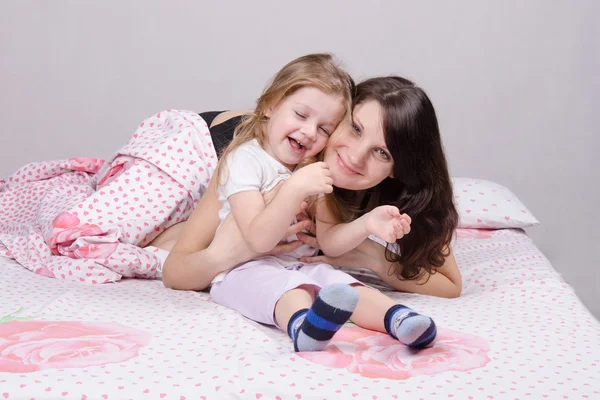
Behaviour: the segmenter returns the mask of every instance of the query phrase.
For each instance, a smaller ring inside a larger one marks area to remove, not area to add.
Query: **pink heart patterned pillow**
[[[494,182],[481,179],[454,177],[452,179],[455,202],[459,216],[459,228],[490,229],[515,228],[523,228],[537,225],[540,223],[511,190]]]

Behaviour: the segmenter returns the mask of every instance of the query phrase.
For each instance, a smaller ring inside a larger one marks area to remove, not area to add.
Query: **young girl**
[[[333,182],[327,165],[319,161],[292,172],[300,164],[308,162],[323,149],[330,134],[350,109],[352,84],[350,77],[336,66],[329,55],[310,55],[295,60],[284,67],[259,99],[254,113],[238,127],[235,139],[222,156],[217,172],[219,199],[223,205],[219,215],[222,224],[230,211],[249,247],[256,252],[265,252],[276,246],[292,221],[302,202],[309,196],[333,192]],[[297,351],[312,351],[324,348],[335,332],[350,318],[359,300],[359,292],[350,285],[361,285],[356,279],[323,263],[304,264],[298,261],[299,257],[315,255],[315,249],[305,246],[292,253],[265,257],[251,261],[215,278],[211,290],[213,300],[238,311],[255,321],[286,327]],[[435,325],[430,318],[418,315],[400,304],[387,308],[390,333],[406,344],[419,348],[431,342],[435,336]],[[366,232],[393,242],[408,232],[410,220],[388,206],[372,211],[364,224]],[[261,193],[271,189],[282,180],[286,180],[275,198],[266,206]],[[373,289],[373,299],[392,300]],[[343,232],[331,242],[347,240]],[[377,306],[385,306],[388,302],[380,302]]]

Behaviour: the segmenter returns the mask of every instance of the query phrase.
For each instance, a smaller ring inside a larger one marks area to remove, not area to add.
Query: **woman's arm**
[[[385,257],[385,253],[379,250],[377,254],[382,254],[373,265],[374,267],[373,272],[383,281],[396,290],[406,292],[418,293],[447,298],[455,298],[460,296],[462,289],[462,278],[455,259],[452,249],[450,249],[450,253],[446,258],[443,265],[436,269],[436,273],[431,275],[427,274],[423,277],[415,280],[402,280],[398,278],[391,268],[391,264]],[[374,242],[370,241],[366,246],[381,246]]]
[[[459,297],[462,290],[462,279],[452,249],[446,259],[444,265],[436,269],[436,273],[417,280],[401,280],[393,273],[391,268],[392,264],[386,259],[383,247],[374,241],[366,240],[356,248],[338,257],[319,256],[302,258],[301,261],[308,262],[322,262],[348,268],[369,268],[383,281],[397,291],[425,294],[439,297],[452,298]],[[299,232],[298,239],[312,246],[318,247],[317,239]]]
[[[163,283],[168,288],[184,290],[200,290],[206,288],[217,274],[228,269],[226,255],[231,253],[227,252],[220,257],[211,257],[212,253],[206,250],[213,239],[216,230],[219,224],[218,212],[221,206],[216,193],[216,183],[212,179],[206,191],[184,226],[174,247],[170,252],[163,266]]]

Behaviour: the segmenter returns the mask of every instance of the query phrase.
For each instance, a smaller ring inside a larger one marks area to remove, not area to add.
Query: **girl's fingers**
[[[311,225],[310,221],[300,221],[296,223],[291,225],[290,225],[286,231],[285,236],[286,238],[290,236],[295,235],[303,231],[308,229]]]
[[[411,227],[409,223],[405,220],[403,220],[401,221],[402,229],[405,235],[411,232]]]
[[[311,218],[303,212],[302,213],[298,213],[296,217],[298,221],[298,222],[303,221],[311,221]]]
[[[399,239],[403,237],[404,235],[402,226],[399,222],[395,221],[393,224],[393,229],[395,238],[393,239]]]
[[[308,245],[315,248],[319,248],[319,245],[317,240],[316,237],[311,236],[301,232],[297,234],[298,240],[299,240]]]
[[[297,215],[303,215],[303,213],[306,209],[308,205],[309,204],[305,201],[303,201],[300,205],[300,207],[298,211],[297,210]]]

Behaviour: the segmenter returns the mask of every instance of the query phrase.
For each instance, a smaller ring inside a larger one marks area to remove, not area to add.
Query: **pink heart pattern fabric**
[[[452,177],[454,199],[459,215],[459,228],[468,229],[502,229],[531,227],[539,224],[538,220],[516,195],[508,188],[492,181],[465,177]]]
[[[172,224],[186,220],[206,189],[217,163],[217,157],[207,125],[196,112],[177,110],[165,110],[144,120],[139,126],[129,142],[108,161],[81,157],[64,160],[28,164],[0,184],[0,256],[12,258],[33,272],[45,276],[89,283],[114,282],[124,277],[160,278],[160,262],[156,255],[141,249]]]

